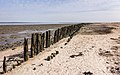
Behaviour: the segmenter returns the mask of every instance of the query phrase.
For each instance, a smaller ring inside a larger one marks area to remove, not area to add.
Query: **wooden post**
[[[53,45],[54,43],[54,30],[50,31],[50,45]]]
[[[50,32],[46,31],[46,48],[48,48],[48,41],[49,33]]]
[[[48,34],[49,32],[48,39],[48,47],[50,47],[51,43],[51,31],[49,29]]]
[[[41,52],[41,33],[39,33],[38,36],[38,42],[37,46],[38,48],[38,52],[37,53]]]
[[[57,34],[57,30],[55,30],[54,35],[54,43],[58,42],[57,41],[57,37],[56,39]]]
[[[63,38],[65,38],[65,27],[63,27]]]
[[[58,42],[58,28],[56,31],[56,42]]]
[[[61,31],[61,39],[63,39],[63,30],[64,30],[62,26]]]
[[[64,33],[64,37],[66,37],[67,33],[67,27],[65,27]]]
[[[51,43],[50,37],[51,35],[51,31],[49,30],[50,31],[46,31],[46,48],[50,47]]]
[[[35,34],[33,32],[31,39],[31,59],[34,55],[35,45]]]
[[[45,36],[45,33],[42,33],[41,38],[41,50],[44,50],[44,46],[45,40],[44,41]]]
[[[3,72],[6,73],[7,71],[6,61],[6,57],[4,55],[3,66]]]
[[[36,49],[34,50],[36,50],[35,54],[37,55],[39,52],[39,35],[40,34],[36,33]]]
[[[35,33],[34,41],[35,39],[34,47],[35,47],[34,51],[34,55],[37,55],[37,50],[38,50],[37,46],[38,38],[38,33]]]
[[[41,52],[43,49],[43,32],[41,35]]]
[[[62,32],[62,28],[60,28],[59,36],[60,38],[59,37],[60,41],[62,38],[62,34],[61,36]]]
[[[59,37],[60,33],[60,29],[58,27],[57,34],[57,43],[60,39],[60,35]]]
[[[27,61],[28,59],[28,39],[24,38],[24,61]]]
[[[70,27],[68,25],[67,30],[67,37],[69,34]]]

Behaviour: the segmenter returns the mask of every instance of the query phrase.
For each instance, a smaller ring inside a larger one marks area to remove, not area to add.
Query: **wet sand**
[[[31,35],[31,33],[40,32],[42,32],[49,29],[54,29],[65,26],[69,25],[71,24],[46,24],[48,25],[45,24],[41,25],[43,24],[39,25],[1,25],[0,28],[0,51],[1,51],[5,50],[9,48],[13,48],[19,46],[21,46],[23,43],[23,38],[26,37],[30,39]]]

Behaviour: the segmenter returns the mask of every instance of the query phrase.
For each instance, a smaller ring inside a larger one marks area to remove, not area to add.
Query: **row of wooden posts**
[[[49,30],[43,33],[32,33],[31,40],[31,47],[30,52],[29,54],[28,45],[28,39],[26,38],[24,38],[24,61],[26,61],[30,58],[28,57],[32,58],[36,55],[37,55],[45,49],[43,48],[47,48],[54,44],[60,40],[66,37],[70,36],[74,33],[78,31],[80,28],[81,26],[82,28],[83,24],[78,24],[74,25],[71,25],[59,28],[55,30],[53,35],[51,34],[52,30]],[[6,68],[7,66],[5,64],[6,57],[4,57],[3,66],[3,71],[6,72]]]
[[[47,48],[51,46],[49,45],[51,45],[68,36],[73,35],[71,34],[79,30],[82,25],[69,25],[71,26],[67,26],[60,28],[59,28],[56,30],[55,31],[53,37],[54,35],[53,39],[55,40],[51,41],[52,37],[51,39],[52,34],[51,36],[51,30],[49,30],[44,33],[33,33],[31,39],[31,49],[30,56],[31,58],[38,54],[44,50],[44,48]],[[29,57],[28,48],[28,39],[24,38],[24,60],[27,61]]]

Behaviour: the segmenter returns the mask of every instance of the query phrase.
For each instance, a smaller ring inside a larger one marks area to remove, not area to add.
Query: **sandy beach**
[[[82,27],[70,41],[66,44],[65,44],[67,41],[69,37],[63,39],[58,42],[50,47],[45,49],[45,50],[38,55],[33,58],[30,58],[30,60],[21,64],[21,65],[10,71],[2,75],[86,75],[84,74],[91,75],[120,75],[120,23],[99,23],[97,24],[93,24],[87,25]],[[1,62],[3,59],[3,55],[9,56],[10,55],[18,54],[23,52],[23,46],[19,46],[21,47],[16,47],[16,49],[14,50],[10,49],[0,52],[0,60]],[[58,51],[58,53],[54,58],[49,61],[45,60],[47,57],[53,53],[57,53],[55,52]],[[0,66],[2,63],[0,62]]]

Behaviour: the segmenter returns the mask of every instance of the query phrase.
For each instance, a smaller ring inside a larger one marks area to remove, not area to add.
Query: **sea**
[[[76,22],[0,22],[0,25],[37,25],[40,24],[38,25],[49,24],[76,24]]]

